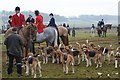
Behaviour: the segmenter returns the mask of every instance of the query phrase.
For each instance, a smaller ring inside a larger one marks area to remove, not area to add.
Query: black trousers
[[[9,54],[8,55],[9,59],[8,70],[7,69],[8,74],[12,74],[13,72],[13,63],[14,57],[16,61],[17,71],[18,74],[22,75],[22,69],[21,65],[22,67],[21,57],[17,57],[13,55]]]

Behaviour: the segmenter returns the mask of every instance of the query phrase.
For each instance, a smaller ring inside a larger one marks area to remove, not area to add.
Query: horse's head
[[[27,24],[28,33],[33,40],[37,39],[36,38],[37,28],[35,25],[31,24],[29,24],[28,26]]]

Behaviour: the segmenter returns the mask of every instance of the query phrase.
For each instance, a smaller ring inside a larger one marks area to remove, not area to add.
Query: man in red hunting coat
[[[16,7],[15,9],[16,15],[15,13],[12,17],[12,27],[17,28],[18,29],[18,33],[19,31],[23,26],[24,28],[25,23],[25,19],[24,15],[20,13],[20,7]]]
[[[35,23],[37,26],[37,31],[38,33],[42,33],[44,28],[46,27],[43,23],[43,16],[39,14],[39,11],[37,9],[35,12],[36,18],[36,22]]]

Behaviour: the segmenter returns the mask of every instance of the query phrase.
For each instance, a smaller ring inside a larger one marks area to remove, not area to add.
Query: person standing
[[[21,37],[17,34],[17,30],[18,29],[14,28],[12,30],[11,36],[10,34],[5,40],[4,43],[6,45],[7,53],[9,60],[8,68],[7,71],[8,75],[12,75],[13,71],[13,61],[15,57],[17,69],[18,77],[21,77],[22,75],[22,66],[21,68],[22,64],[22,57],[24,57],[24,54],[22,52],[22,46],[24,45],[22,40]]]
[[[75,28],[73,26],[72,33],[72,37],[75,37]]]
[[[24,28],[24,26],[26,22],[25,23],[25,18],[23,14],[20,13],[20,7],[16,7],[15,10],[16,13],[13,15],[12,20],[12,27],[17,28],[18,32],[20,32],[18,31],[22,29],[23,26]]]
[[[26,21],[26,25],[27,24],[33,23],[32,24],[36,21],[35,20],[32,16],[33,15],[29,15],[29,16]]]
[[[68,33],[70,36],[70,31],[71,31],[68,23],[67,25]]]

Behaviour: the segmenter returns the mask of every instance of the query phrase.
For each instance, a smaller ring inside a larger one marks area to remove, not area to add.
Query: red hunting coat
[[[24,15],[20,13],[20,16],[19,16],[16,14],[15,13],[12,17],[12,27],[18,28],[22,26],[23,25],[25,25],[25,19]]]
[[[37,30],[38,33],[42,33],[44,28],[46,27],[43,23],[43,19],[42,15],[38,15],[36,18],[36,23],[34,24],[38,25]]]

